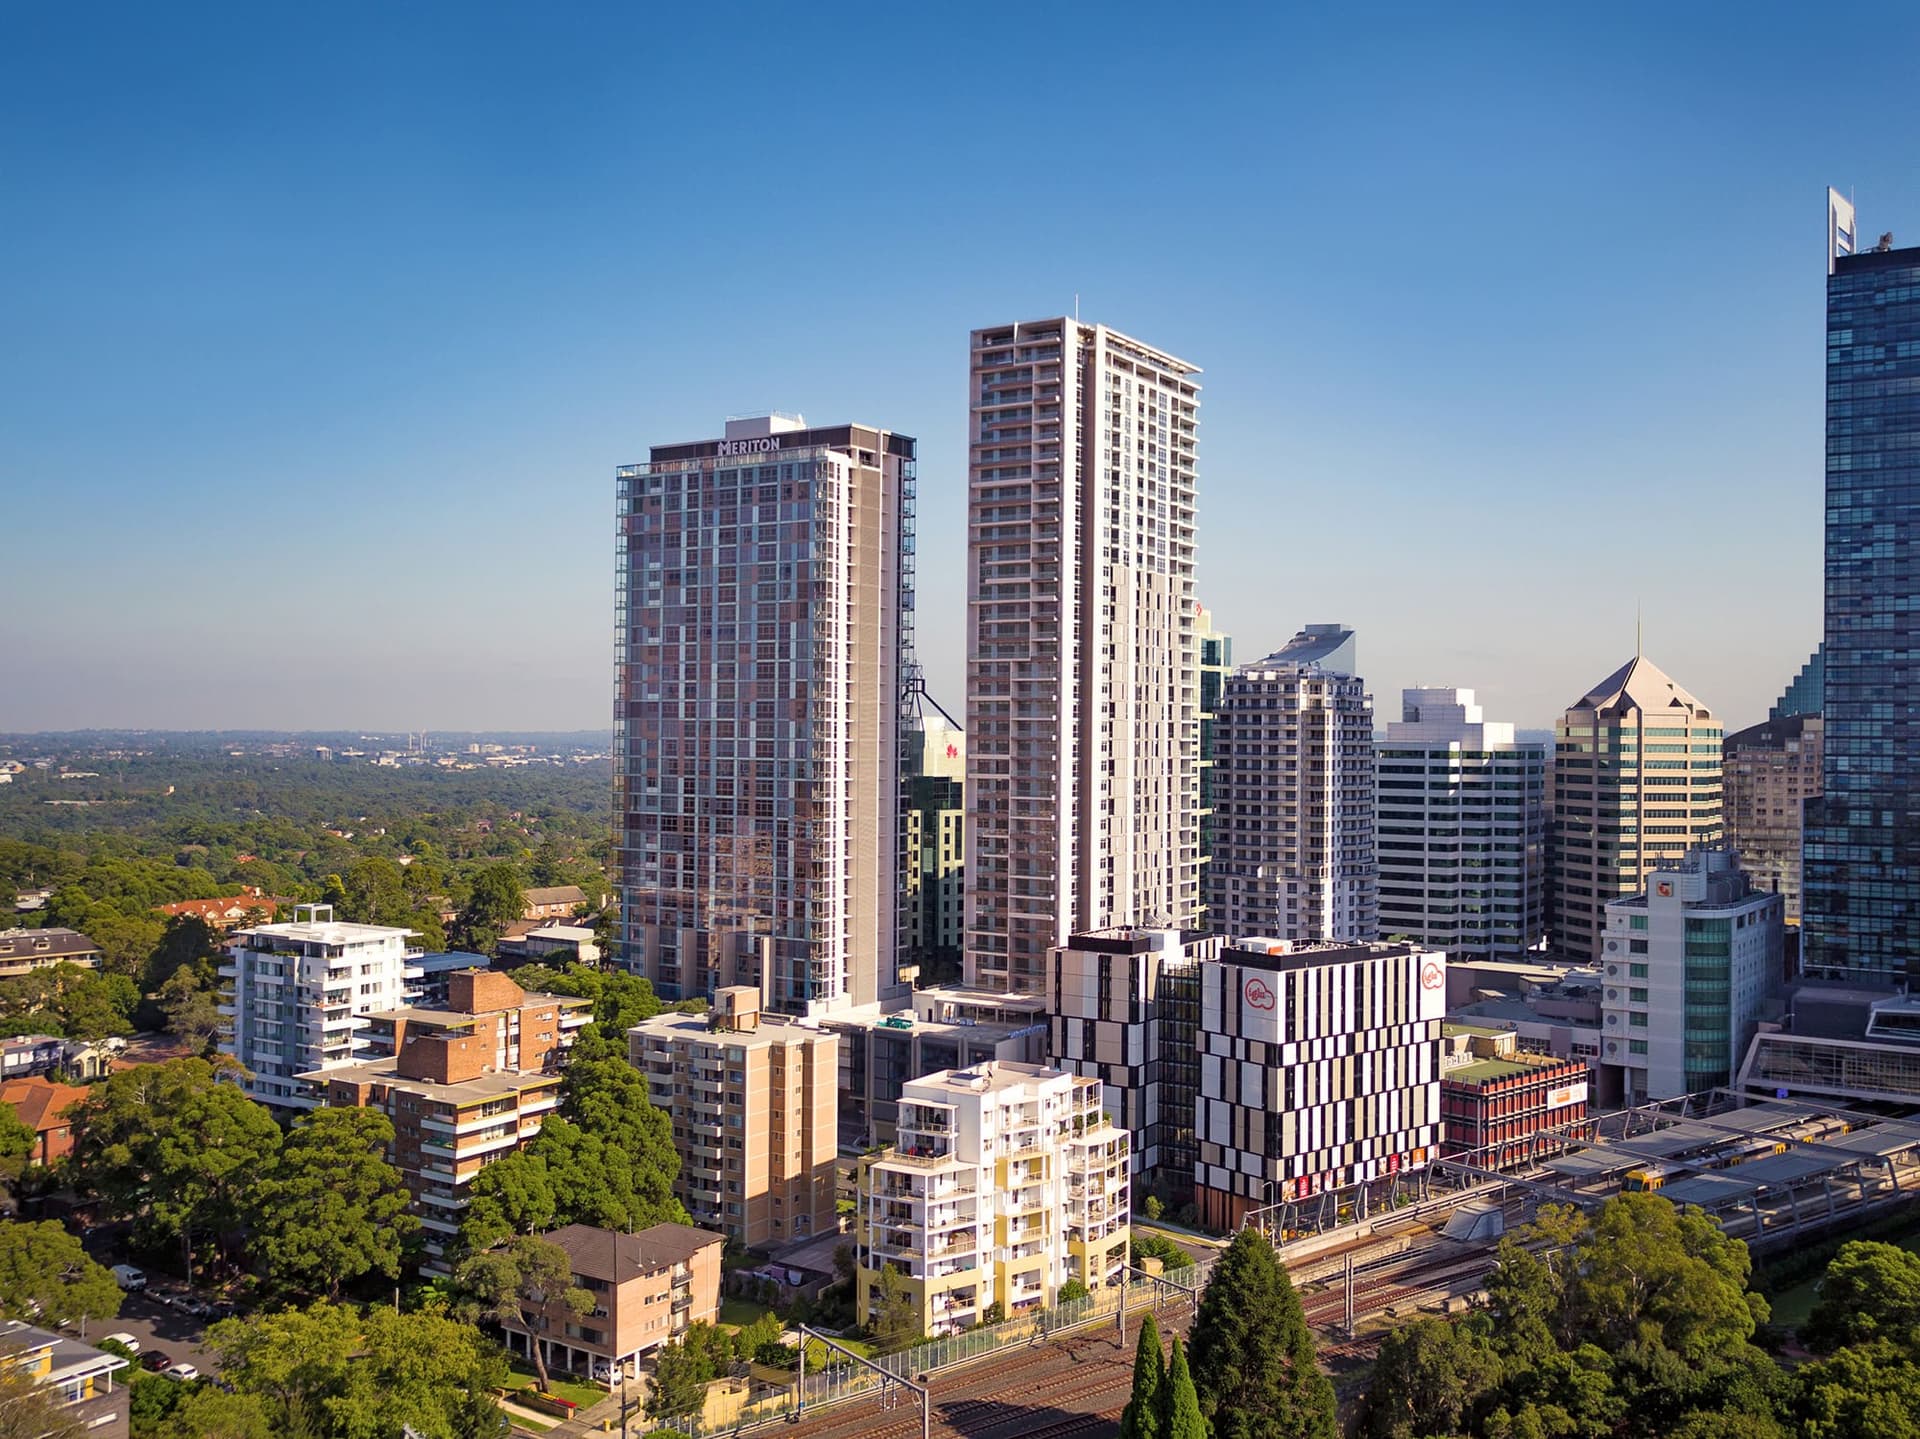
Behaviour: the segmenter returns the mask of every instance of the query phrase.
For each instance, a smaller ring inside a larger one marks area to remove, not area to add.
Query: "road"
[[[200,1343],[204,1333],[204,1323],[176,1308],[164,1306],[143,1294],[129,1294],[124,1297],[120,1317],[88,1325],[87,1339],[96,1341],[110,1333],[127,1332],[139,1339],[142,1352],[157,1347],[174,1361],[192,1363],[203,1372],[212,1372],[212,1360]]]

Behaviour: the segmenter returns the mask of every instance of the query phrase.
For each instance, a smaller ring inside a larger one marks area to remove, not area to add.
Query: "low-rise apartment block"
[[[502,1156],[532,1143],[547,1116],[558,1108],[565,1051],[590,1017],[588,1000],[528,992],[504,974],[469,969],[450,976],[446,1009],[412,1008],[367,1015],[367,1061],[299,1075],[328,1105],[375,1107],[393,1120],[395,1136],[389,1159],[407,1180],[435,1263],[457,1232],[475,1174]]]
[[[63,1416],[90,1439],[128,1439],[130,1432],[130,1387],[116,1382],[114,1375],[128,1367],[129,1361],[80,1341],[16,1321],[0,1322],[0,1360],[31,1379],[36,1387],[50,1392]]]
[[[22,977],[35,971],[66,963],[92,969],[100,967],[102,952],[90,938],[71,929],[57,928],[30,929],[17,928],[0,931],[0,979]]]
[[[1105,1116],[1100,1082],[1032,1064],[992,1063],[926,1076],[907,1085],[900,1104],[899,1143],[863,1164],[858,1199],[859,1315],[868,1322],[885,1267],[904,1278],[927,1335],[957,1332],[985,1320],[994,1309],[1008,1317],[1053,1306],[1064,1283],[1077,1279],[1091,1289],[1121,1282],[1130,1237],[1128,1138]]]
[[[682,1163],[674,1191],[697,1223],[734,1237],[746,1246],[781,1246],[834,1232],[839,1039],[816,1022],[761,1014],[759,991],[749,985],[716,990],[711,1015],[663,1014],[629,1030],[629,1060],[647,1076],[650,1102],[670,1115]]]
[[[510,1321],[504,1327],[508,1352],[531,1358],[531,1344],[540,1343],[548,1368],[592,1377],[611,1369],[613,1377],[637,1377],[638,1358],[682,1337],[691,1324],[717,1322],[724,1235],[685,1225],[662,1223],[631,1234],[576,1223],[540,1236],[565,1251],[573,1268],[573,1284],[592,1293],[596,1307],[583,1318],[557,1300],[533,1307],[535,1331]]]

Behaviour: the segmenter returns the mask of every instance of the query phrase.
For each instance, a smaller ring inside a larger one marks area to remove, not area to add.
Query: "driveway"
[[[143,1294],[124,1295],[120,1316],[112,1320],[102,1320],[88,1325],[86,1339],[96,1341],[110,1333],[127,1332],[138,1338],[143,1353],[157,1347],[176,1362],[188,1361],[205,1373],[213,1372],[212,1358],[199,1345],[204,1333],[204,1323],[175,1307],[164,1306]]]

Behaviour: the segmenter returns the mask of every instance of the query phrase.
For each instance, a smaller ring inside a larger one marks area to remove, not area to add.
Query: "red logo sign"
[[[950,759],[957,758],[958,754],[957,746],[951,743],[946,746],[946,757]]]
[[[1673,890],[1672,884],[1669,882],[1661,881],[1656,883],[1656,892],[1661,897],[1671,897]]]
[[[1444,968],[1436,961],[1429,960],[1423,966],[1420,978],[1422,988],[1431,991],[1441,989],[1444,984]]]
[[[1249,1006],[1265,1010],[1272,1010],[1276,1003],[1275,993],[1265,981],[1257,976],[1248,980],[1244,988],[1244,999]]]

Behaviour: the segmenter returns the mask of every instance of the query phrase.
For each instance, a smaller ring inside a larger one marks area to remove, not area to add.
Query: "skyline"
[[[1074,313],[1199,364],[1198,597],[1249,664],[1308,622],[1352,625],[1379,726],[1414,684],[1472,687],[1491,717],[1537,730],[1632,655],[1638,610],[1648,656],[1738,728],[1758,721],[1820,639],[1825,185],[1855,194],[1864,242],[1920,227],[1920,162],[1899,152],[1920,107],[1899,59],[1920,20],[1889,7],[1875,53],[1806,74],[1824,30],[1806,15],[1574,17],[1516,11],[1459,25],[1413,11],[1360,37],[1331,16],[1187,17],[1144,57],[1123,11],[1049,11],[1021,31],[1033,54],[1074,54],[1042,99],[1000,89],[1005,52],[938,16],[820,19],[739,87],[718,84],[710,62],[739,46],[735,19],[679,16],[664,58],[643,18],[603,10],[540,18],[427,10],[389,18],[130,13],[107,35],[60,14],[30,14],[0,68],[0,141],[18,213],[0,253],[30,284],[8,295],[0,462],[13,545],[0,603],[1,728],[606,729],[612,712],[613,470],[654,446],[716,433],[725,415],[772,408],[901,430],[920,441],[919,655],[938,701],[963,711],[966,337],[977,325]],[[905,83],[777,83],[876,33],[900,56],[942,55]],[[1083,158],[1044,130],[1093,113]],[[1154,95],[1158,110],[1103,109],[1105,96]]]

